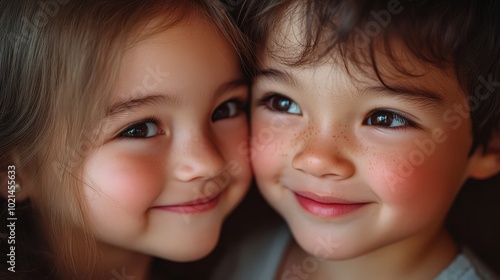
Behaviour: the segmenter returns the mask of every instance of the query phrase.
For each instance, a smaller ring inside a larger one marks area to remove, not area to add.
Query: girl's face
[[[244,81],[238,57],[234,49],[213,24],[201,19],[193,19],[156,35],[151,36],[131,46],[124,54],[113,100],[102,132],[103,144],[85,161],[84,170],[85,195],[95,235],[101,247],[115,252],[132,251],[178,261],[194,260],[208,254],[216,245],[223,220],[239,202],[246,192],[250,182],[251,174],[247,157],[241,150],[247,139],[247,120],[244,110],[247,101],[248,87]]]
[[[310,254],[331,259],[346,259],[362,255],[391,244],[399,244],[392,247],[420,244],[427,242],[440,231],[447,212],[462,184],[477,163],[480,153],[468,156],[472,142],[471,123],[464,94],[455,78],[447,73],[410,62],[405,52],[395,54],[401,62],[422,75],[412,78],[385,71],[384,79],[393,89],[386,89],[378,80],[351,67],[352,79],[343,66],[332,59],[321,64],[298,67],[290,67],[273,58],[267,51],[260,54],[261,74],[256,77],[252,94],[252,138],[251,149],[253,166],[259,188],[267,200],[286,220],[297,242]],[[279,40],[279,49],[272,44],[267,47],[278,53],[279,57],[284,57],[297,36],[285,32],[291,28],[281,28],[284,38],[271,38],[271,42]],[[384,56],[379,54],[377,61],[382,69],[393,70]]]

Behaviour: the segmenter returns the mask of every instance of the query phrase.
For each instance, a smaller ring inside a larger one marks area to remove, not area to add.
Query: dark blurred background
[[[495,272],[500,276],[500,174],[493,178],[483,181],[469,180],[463,188],[457,198],[448,216],[447,225],[453,235],[457,241],[466,245],[479,257]]]

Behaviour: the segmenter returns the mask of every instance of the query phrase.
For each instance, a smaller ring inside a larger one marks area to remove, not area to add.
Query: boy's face
[[[85,161],[85,194],[95,235],[100,243],[109,245],[117,251],[127,250],[177,261],[195,260],[209,253],[217,242],[222,222],[243,197],[249,186],[251,174],[247,156],[240,150],[248,135],[247,120],[243,106],[247,102],[248,88],[243,79],[238,56],[231,45],[212,24],[203,19],[195,19],[140,41],[126,51],[123,58],[109,116],[105,120],[104,143]]]
[[[384,79],[394,90],[390,90],[381,85],[377,79],[350,67],[353,80],[343,65],[331,60],[314,66],[290,67],[273,58],[267,51],[260,54],[261,73],[255,80],[252,95],[252,160],[258,186],[266,199],[286,220],[297,242],[310,254],[331,259],[345,259],[355,257],[392,244],[392,248],[411,246],[424,246],[442,230],[444,217],[480,153],[468,156],[472,142],[470,121],[465,96],[453,75],[412,61],[406,52],[394,53],[404,66],[410,67],[420,76],[410,77],[399,74],[391,66],[383,54],[376,54]],[[293,29],[282,27],[283,38],[270,38],[270,42],[278,40],[281,46],[269,44],[268,48],[277,52],[283,58],[294,45]]]

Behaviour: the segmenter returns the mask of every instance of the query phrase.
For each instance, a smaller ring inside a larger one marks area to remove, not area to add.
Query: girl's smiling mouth
[[[367,202],[355,202],[335,197],[329,196],[320,196],[313,193],[305,192],[293,192],[298,202],[303,209],[312,214],[316,216],[332,218],[341,216],[350,213],[359,209],[368,204]]]
[[[188,214],[197,214],[209,211],[215,208],[219,203],[222,192],[221,192],[214,195],[179,204],[159,206],[153,207],[153,209],[163,210],[177,213]]]

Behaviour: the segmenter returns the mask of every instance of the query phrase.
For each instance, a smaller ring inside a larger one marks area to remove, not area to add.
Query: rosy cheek
[[[161,165],[151,157],[147,157],[127,154],[119,155],[104,152],[97,153],[86,163],[88,181],[97,191],[87,188],[87,194],[93,197],[99,197],[99,201],[105,204],[126,208],[129,212],[139,211],[143,211],[151,206],[152,200],[156,197],[163,187],[162,179],[164,173],[161,169]],[[90,199],[90,204],[98,201]]]
[[[224,127],[224,130],[216,131],[217,137],[217,147],[225,156],[226,160],[233,159],[243,160],[245,158],[249,156],[248,137],[248,127],[246,122],[243,118],[241,122],[236,122],[230,127]],[[230,133],[227,132],[230,131]]]
[[[371,177],[375,179],[373,183],[376,189],[377,195],[382,198],[385,202],[395,204],[417,204],[428,203],[429,208],[433,202],[445,204],[453,197],[455,189],[459,184],[454,176],[447,176],[452,173],[456,174],[463,171],[460,167],[460,159],[456,158],[454,163],[450,163],[449,153],[453,152],[443,149],[436,149],[432,154],[417,153],[419,147],[413,146],[409,146],[408,148],[386,153],[384,153],[384,159],[371,166]],[[455,172],[445,171],[446,169],[451,170],[455,170]]]
[[[257,118],[253,120],[252,129],[252,135],[249,149],[250,151],[252,162],[256,176],[263,177],[271,176],[276,171],[276,167],[285,161],[284,154],[286,143],[283,139],[283,133],[279,133],[273,129],[270,123]]]

